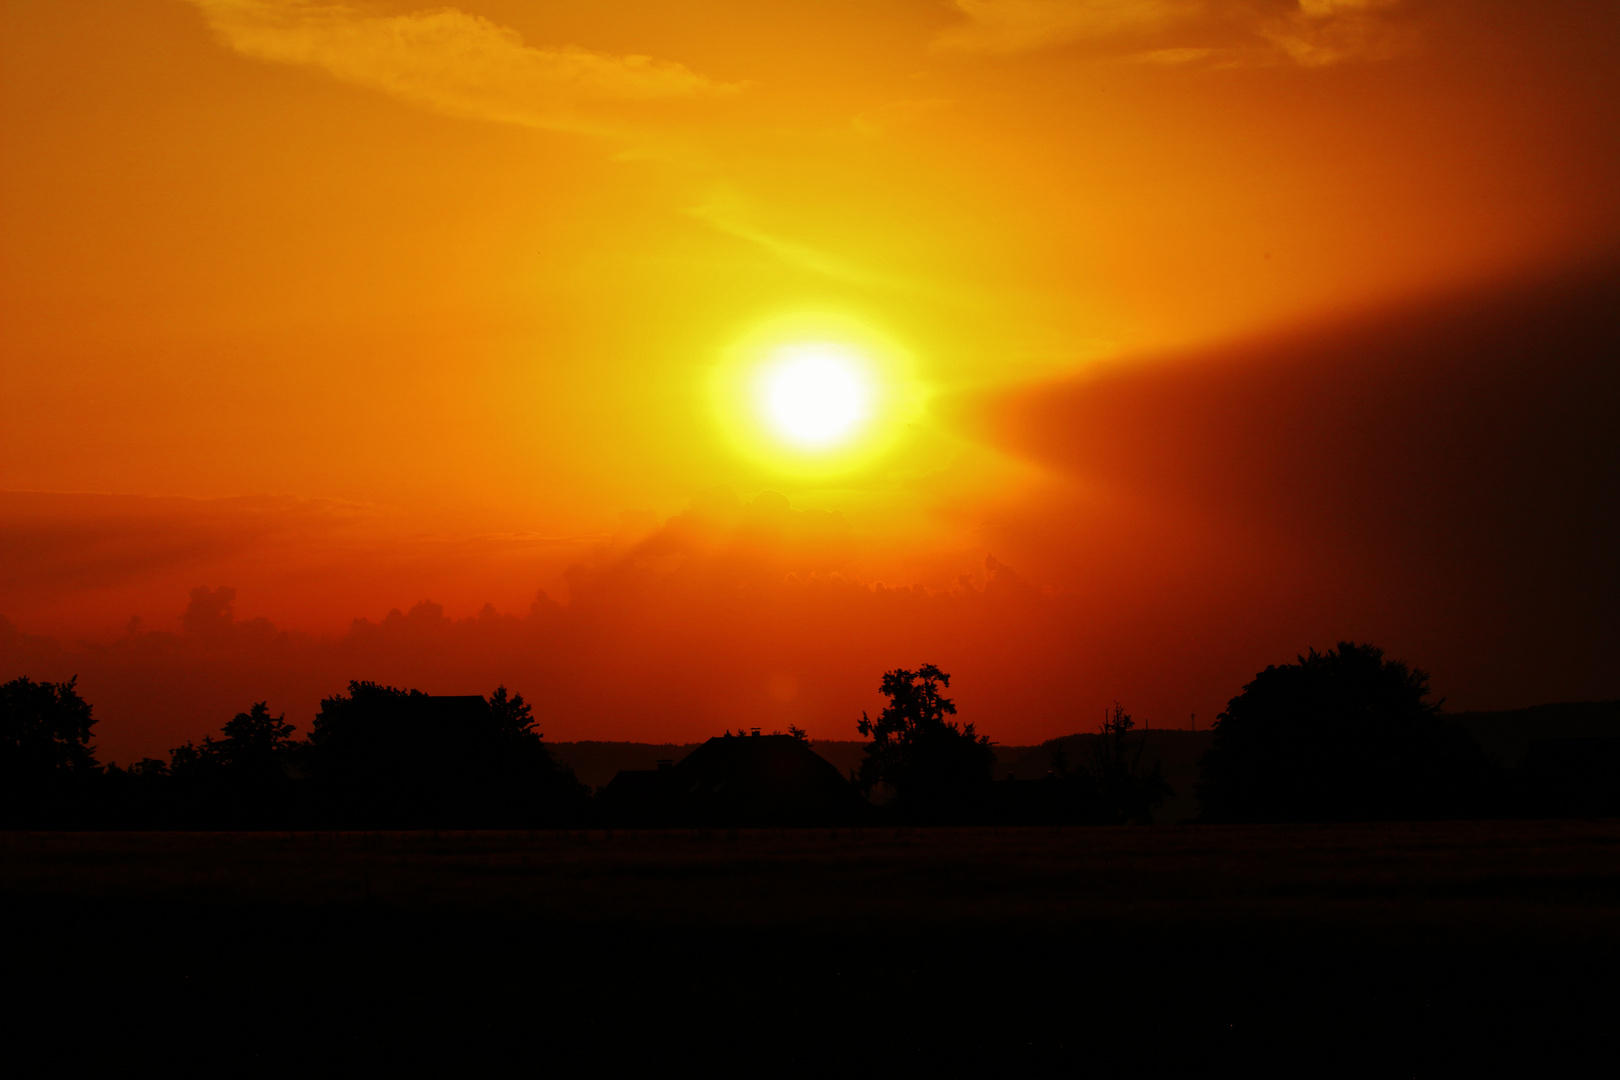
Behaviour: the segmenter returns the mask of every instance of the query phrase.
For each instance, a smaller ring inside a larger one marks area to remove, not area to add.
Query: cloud
[[[741,92],[743,84],[712,79],[676,62],[638,55],[611,55],[572,46],[530,46],[516,30],[448,6],[400,15],[370,15],[352,7],[295,0],[190,0],[222,43],[242,55],[269,62],[318,68],[334,77],[451,116],[604,137],[617,142],[620,159],[651,158],[701,173],[714,173],[714,163],[699,145],[648,125],[636,125],[609,111],[616,104],[725,96]],[[902,292],[918,292],[915,287],[758,225],[737,192],[721,185],[685,213],[719,231],[759,247],[787,265],[838,281]],[[859,115],[850,123],[849,133],[867,139],[945,104],[933,99],[895,102]]]
[[[457,604],[494,598],[506,605],[526,598],[539,580],[551,581],[602,540],[600,535],[554,535],[531,531],[494,531],[460,514],[411,514],[397,508],[291,496],[183,497],[0,491],[0,613],[37,632],[104,635],[142,612],[146,626],[166,626],[179,612],[174,601],[200,582],[227,582],[245,596],[271,597],[275,617],[330,629],[346,624],[355,611],[374,610],[396,602],[400,579]],[[213,621],[193,613],[192,625],[215,625]]]
[[[1469,693],[1522,703],[1610,696],[1620,687],[1611,658],[1619,648],[1620,551],[1620,446],[1613,437],[1613,418],[1620,409],[1620,372],[1613,363],[1620,336],[1620,257],[1591,265],[1153,362],[1123,364],[1075,378],[935,405],[940,414],[981,430],[992,445],[1026,455],[1115,500],[1123,520],[1161,515],[1165,532],[1200,536],[1206,551],[1228,536],[1233,567],[1271,547],[1279,581],[1290,558],[1316,567],[1306,577],[1342,590],[1332,605],[1383,635],[1401,625],[1434,669],[1464,675]],[[1278,626],[1332,609],[1319,599],[1294,616],[1273,615]]]
[[[231,715],[260,699],[305,726],[323,698],[353,679],[369,679],[441,693],[486,693],[503,682],[535,702],[545,731],[553,738],[703,738],[728,727],[800,725],[830,737],[851,737],[862,708],[870,708],[883,669],[932,661],[966,674],[961,700],[979,721],[1042,717],[1044,696],[1061,692],[1075,665],[1058,663],[1067,639],[1049,631],[1063,604],[992,558],[950,587],[888,586],[851,576],[859,545],[841,514],[792,507],[785,496],[767,490],[746,501],[723,488],[700,495],[685,512],[603,544],[569,572],[565,603],[539,593],[525,609],[503,612],[491,604],[462,618],[431,600],[351,622],[343,632],[318,637],[237,613],[267,602],[275,586],[196,585],[178,619],[131,620],[123,634],[100,642],[53,641],[0,616],[0,680],[19,675],[56,680],[76,675],[96,711],[102,760],[130,761],[209,734]],[[1048,673],[1031,679],[1031,664]]]
[[[834,280],[872,288],[901,292],[923,291],[911,283],[863,267],[826,251],[780,236],[757,225],[749,202],[736,189],[726,186],[715,186],[703,202],[686,208],[684,212],[721,232],[757,246],[787,265]]]
[[[356,521],[365,511],[359,506],[330,500],[261,496],[202,499],[178,497],[0,491],[0,560],[14,572],[0,579],[0,604],[14,606],[88,589],[105,589],[257,553],[291,537],[308,545]]]
[[[1139,62],[1171,66],[1193,63],[1222,55],[1222,50],[1197,47],[1177,47],[1150,50],[1136,54],[1133,58]]]
[[[1355,60],[1368,61],[1386,60],[1410,51],[1418,45],[1416,29],[1396,21],[1390,16],[1400,0],[1300,0],[1298,9],[1262,21],[1260,32],[1265,39],[1291,60],[1305,67],[1321,67]]]
[[[591,602],[610,595],[627,579],[679,570],[712,581],[724,580],[745,581],[794,574],[836,573],[847,569],[855,551],[849,524],[842,514],[812,509],[793,510],[786,495],[766,489],[745,502],[723,486],[700,494],[690,507],[642,536],[628,535],[600,547],[593,558],[573,566],[568,575],[571,594],[576,601]]]
[[[1417,43],[1417,30],[1399,17],[1401,0],[1072,0],[954,0],[965,20],[943,30],[933,43],[939,50],[1007,54],[1079,43],[1101,44],[1132,58],[1160,64],[1214,63],[1224,65],[1289,62],[1306,67],[1321,67],[1348,62],[1385,60],[1411,50]]]
[[[1203,5],[1195,0],[955,0],[955,6],[969,21],[946,29],[936,40],[937,47],[950,50],[999,53],[1021,52],[1079,41],[1158,30],[1195,16]]]
[[[445,114],[543,129],[601,133],[605,126],[587,115],[589,107],[599,103],[700,97],[735,93],[740,86],[709,78],[675,62],[645,56],[603,54],[570,45],[538,48],[526,45],[518,31],[449,7],[398,15],[369,15],[343,5],[322,5],[296,0],[191,0],[221,42],[243,55],[270,62],[319,68],[343,81],[374,89]]]

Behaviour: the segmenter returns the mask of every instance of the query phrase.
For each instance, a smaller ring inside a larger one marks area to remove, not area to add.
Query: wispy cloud
[[[1299,0],[1298,9],[1264,20],[1261,25],[1261,35],[1290,60],[1307,67],[1319,67],[1357,60],[1385,60],[1412,50],[1417,44],[1417,29],[1393,19],[1393,11],[1401,0]]]
[[[715,80],[676,62],[644,56],[597,53],[574,45],[532,46],[516,30],[450,7],[393,15],[372,14],[352,6],[299,0],[191,0],[223,45],[242,55],[264,61],[319,69],[334,77],[446,115],[603,137],[614,143],[616,158],[654,159],[712,179],[716,166],[702,144],[649,122],[627,118],[614,104],[720,97],[741,92],[744,84]],[[786,264],[838,281],[893,290],[908,286],[758,226],[742,195],[722,182],[687,213],[719,231],[758,246]],[[867,138],[943,103],[931,100],[895,103],[852,121],[849,133]]]
[[[834,280],[862,286],[900,292],[921,292],[914,284],[866,269],[825,251],[777,235],[757,225],[747,200],[737,190],[727,187],[715,187],[703,202],[686,208],[686,213],[720,231],[758,246],[787,265]]]
[[[1398,15],[1402,0],[953,0],[964,19],[941,32],[933,43],[938,50],[1007,54],[1085,42],[1109,44],[1126,55],[1158,64],[1216,63],[1225,64],[1290,62],[1312,68],[1354,61],[1383,60],[1410,50],[1416,44],[1416,30]]]
[[[397,15],[372,15],[348,6],[315,4],[302,0],[191,0],[222,43],[240,54],[264,61],[318,68],[343,81],[367,87],[445,114],[544,129],[599,133],[605,127],[589,115],[592,104],[723,95],[738,91],[740,86],[708,78],[676,62],[644,56],[599,53],[572,45],[540,47],[528,46],[518,32],[481,17],[448,7]]]
[[[1077,41],[1100,39],[1161,29],[1183,21],[1199,12],[1203,5],[1199,0],[955,0],[955,6],[968,20],[944,30],[935,41],[939,49],[999,53],[1028,51]]]
[[[1224,55],[1224,50],[1201,47],[1173,47],[1145,51],[1136,54],[1132,57],[1139,62],[1171,66],[1195,63]]]

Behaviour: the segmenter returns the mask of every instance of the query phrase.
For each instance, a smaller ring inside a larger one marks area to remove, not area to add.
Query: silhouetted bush
[[[1428,701],[1427,674],[1388,659],[1374,646],[1344,642],[1320,655],[1314,649],[1293,664],[1267,667],[1233,699],[1216,721],[1214,745],[1203,759],[1198,793],[1204,819],[1212,821],[1328,821],[1471,816],[1490,809],[1492,770],[1478,746],[1460,729],[1441,718],[1439,703]]]
[[[968,821],[980,814],[992,776],[996,757],[987,737],[977,736],[972,723],[960,726],[944,717],[957,713],[953,701],[939,695],[940,686],[949,687],[949,676],[930,663],[916,670],[898,669],[885,673],[879,691],[891,700],[875,722],[864,713],[857,730],[871,738],[859,771],[859,786],[869,795],[878,784],[888,785],[894,793],[893,809],[902,816],[921,821]]]

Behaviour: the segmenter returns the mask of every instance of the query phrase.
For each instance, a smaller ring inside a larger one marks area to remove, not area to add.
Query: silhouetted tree
[[[58,824],[82,817],[95,793],[95,782],[102,773],[90,745],[94,723],[91,707],[76,692],[76,676],[64,683],[35,682],[23,676],[0,686],[0,789],[6,824]]]
[[[1465,733],[1442,720],[1439,702],[1429,702],[1427,674],[1390,659],[1372,645],[1344,642],[1320,655],[1314,649],[1293,664],[1267,667],[1234,698],[1216,721],[1214,744],[1202,761],[1198,792],[1204,819],[1218,821],[1306,821],[1383,819],[1465,815],[1479,811],[1488,783],[1488,764]]]
[[[167,772],[182,814],[190,824],[238,828],[258,828],[286,824],[291,810],[292,782],[286,770],[294,748],[293,727],[283,716],[272,717],[263,701],[223,724],[220,740],[207,736],[200,747],[189,742],[172,750]],[[143,764],[143,768],[159,775],[156,769]]]
[[[1119,824],[1151,821],[1153,812],[1172,792],[1162,773],[1159,761],[1145,769],[1141,763],[1147,740],[1142,732],[1133,735],[1134,721],[1117,701],[1096,734],[1084,743],[1079,762],[1071,765],[1061,742],[1053,750],[1053,778],[1063,793],[1061,811],[1068,819],[1100,824]]]
[[[957,713],[953,701],[940,695],[940,687],[949,687],[949,675],[930,663],[916,670],[898,669],[884,673],[879,691],[890,700],[875,722],[864,713],[857,730],[870,738],[857,778],[864,793],[882,783],[894,789],[896,808],[920,820],[960,820],[975,813],[992,776],[996,756],[987,737],[977,736],[972,723],[959,726],[945,717]]]
[[[461,762],[467,782],[483,789],[484,813],[491,824],[527,824],[565,819],[581,811],[590,792],[568,766],[558,761],[545,744],[532,714],[532,706],[519,694],[510,694],[502,684],[488,698],[492,737],[485,741],[476,725],[470,732]]]
[[[76,692],[76,676],[65,683],[34,682],[24,676],[0,685],[0,776],[11,782],[39,776],[95,769],[97,765],[90,744],[94,723],[91,706]]]
[[[222,739],[205,738],[202,747],[195,747],[190,743],[171,752],[172,768],[175,772],[203,768],[219,769],[242,777],[278,777],[284,775],[284,758],[292,743],[293,725],[286,723],[284,716],[271,717],[265,701],[253,705],[248,713],[239,713],[222,727]]]
[[[476,827],[529,825],[563,818],[577,811],[588,792],[568,768],[555,761],[535,728],[530,705],[499,687],[487,702],[479,697],[439,697],[359,681],[350,683],[348,694],[325,699],[312,727],[306,760],[326,813],[334,823],[372,827]]]

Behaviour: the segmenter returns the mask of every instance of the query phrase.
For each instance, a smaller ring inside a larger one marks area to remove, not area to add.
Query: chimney
[[[750,730],[751,736],[758,737],[762,730],[758,727],[752,727]]]

